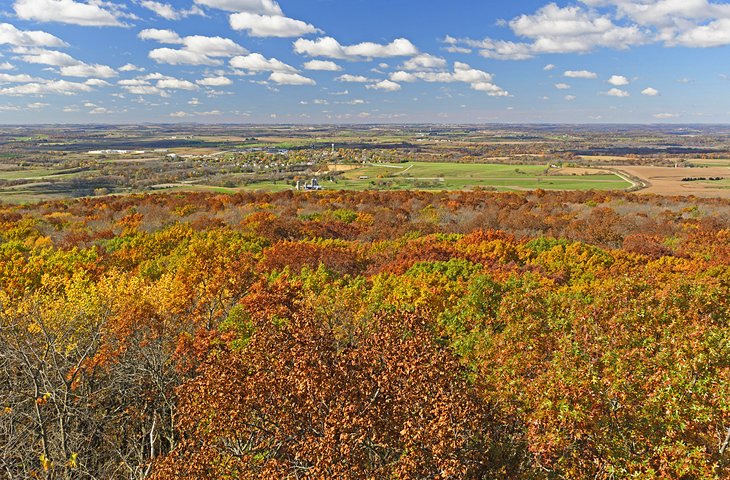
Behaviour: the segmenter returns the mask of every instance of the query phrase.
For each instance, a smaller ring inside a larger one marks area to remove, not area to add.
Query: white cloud
[[[234,68],[242,69],[252,72],[273,72],[296,73],[297,69],[274,58],[269,59],[258,53],[253,53],[245,56],[236,56],[230,60],[230,65]]]
[[[270,15],[284,15],[277,2],[273,0],[195,0],[196,4],[233,12],[245,12]]]
[[[159,95],[165,97],[170,95],[163,90],[151,85],[138,85],[136,86],[123,86],[124,90],[131,94],[138,95]]]
[[[71,0],[15,0],[14,9],[18,17],[22,19],[43,22],[54,22],[84,26],[126,26],[119,18],[124,16],[118,7],[107,2],[95,1],[84,3]]]
[[[18,96],[29,95],[39,95],[39,96],[51,94],[74,95],[83,92],[89,92],[93,89],[84,83],[70,82],[63,80],[55,80],[41,83],[29,83],[22,85],[0,89],[0,95]]]
[[[507,24],[516,36],[526,38],[526,42],[499,41],[489,38],[482,40],[462,39],[455,42],[471,47],[479,48],[481,55],[490,58],[509,60],[524,60],[539,54],[552,53],[586,53],[600,47],[622,49],[648,42],[648,35],[635,25],[624,26],[616,25],[609,16],[601,15],[594,10],[586,10],[578,6],[560,7],[554,3],[550,3],[531,15],[522,15],[511,20]]]
[[[181,10],[175,9],[172,5],[152,0],[142,0],[140,3],[141,6],[150,10],[157,14],[159,16],[168,20],[178,20],[194,15],[204,15],[204,12],[198,6],[193,6],[187,10]]]
[[[568,84],[564,83],[557,83],[556,85],[555,83],[555,88],[562,90],[566,90],[571,88],[572,87]]]
[[[145,40],[151,40],[166,44],[182,44],[183,40],[177,33],[171,30],[153,29],[145,29],[138,33],[138,38]]]
[[[60,74],[64,76],[83,77],[88,78],[92,77],[105,78],[109,78],[117,76],[117,71],[106,65],[84,63],[63,52],[41,49],[18,49],[21,54],[20,59],[27,63],[39,64],[60,67]]]
[[[22,53],[20,59],[26,63],[41,64],[59,67],[66,66],[78,65],[80,62],[71,56],[65,53],[52,50],[36,49],[32,49],[30,50],[18,50],[18,53]]]
[[[548,4],[531,14],[521,15],[501,24],[509,27],[514,35],[525,40],[517,42],[496,40],[489,37],[483,40],[459,39],[447,36],[444,42],[454,49],[463,47],[478,48],[483,57],[510,60],[521,60],[548,53],[586,53],[599,48],[625,49],[635,46],[652,43],[662,43],[668,47],[680,45],[689,47],[702,48],[730,45],[730,4],[713,2],[709,0],[579,0],[587,7],[576,5],[562,7],[553,2]]]
[[[570,78],[591,79],[595,79],[599,76],[594,72],[583,70],[578,71],[565,71],[563,76]]]
[[[199,85],[213,87],[218,87],[231,85],[233,82],[228,78],[224,76],[218,76],[216,77],[208,77],[203,79],[196,82]]]
[[[659,114],[654,114],[653,117],[657,119],[670,119],[679,117],[679,115],[678,114],[668,113],[657,113]]]
[[[548,64],[543,67],[544,72],[545,71],[551,71],[555,69],[557,67],[553,64]]]
[[[389,92],[393,92],[401,90],[401,85],[397,83],[390,80],[383,80],[374,84],[367,85],[366,89],[380,90]]]
[[[580,0],[591,7],[610,6],[616,7],[619,17],[627,18],[641,25],[659,27],[663,38],[673,29],[681,28],[692,22],[701,22],[717,18],[730,17],[730,5],[726,4],[711,3],[707,0]]]
[[[170,113],[169,116],[175,118],[183,118],[189,116],[189,114],[183,111],[177,111],[179,112]]]
[[[166,79],[162,79],[157,82],[156,87],[159,89],[166,89],[189,90],[197,90],[199,87],[190,81],[173,78],[168,78]]]
[[[147,80],[137,79],[124,79],[126,80],[121,80],[117,82],[118,85],[125,86],[136,86],[149,85],[149,82]]]
[[[413,56],[418,54],[418,49],[408,40],[404,38],[399,38],[388,44],[379,44],[371,42],[365,42],[354,45],[346,46],[341,45],[337,40],[331,37],[324,37],[315,40],[299,39],[294,43],[294,48],[296,53],[315,57],[326,57],[338,59],[355,60],[404,56]]]
[[[142,72],[146,69],[137,66],[130,63],[128,63],[123,66],[119,68],[119,71],[124,72],[131,72],[135,71],[140,72]]]
[[[219,60],[211,58],[203,54],[192,52],[185,50],[181,50],[166,48],[161,48],[150,51],[149,54],[149,58],[159,63],[163,63],[173,65],[221,65],[223,62]]]
[[[572,101],[576,99],[577,97],[573,95],[567,95],[563,98],[567,101]]]
[[[343,68],[336,63],[331,61],[317,60],[310,60],[312,61],[305,62],[303,66],[305,70],[320,71],[339,71]]]
[[[114,112],[104,107],[96,107],[89,111],[88,113],[93,115],[110,114],[114,113]]]
[[[606,95],[616,97],[629,97],[630,95],[627,91],[616,88],[612,88],[606,92],[605,93]]]
[[[689,29],[678,36],[676,42],[684,46],[696,48],[716,47],[730,44],[730,18],[725,18],[714,21],[708,24]]]
[[[217,37],[211,37],[195,35],[182,38],[186,50],[206,55],[212,57],[228,57],[247,53],[247,50],[228,38]]]
[[[363,105],[368,103],[361,99],[353,99],[353,100],[342,102],[337,101],[335,104],[350,105]]]
[[[89,86],[96,87],[107,87],[112,86],[110,83],[104,80],[95,78],[87,79],[84,83]]]
[[[6,44],[18,47],[62,47],[69,46],[63,41],[54,35],[41,31],[25,31],[17,29],[14,25],[7,23],[0,23],[0,44]]]
[[[399,68],[406,70],[441,69],[447,67],[446,59],[425,53],[413,57],[402,64]]]
[[[321,33],[321,31],[312,25],[302,21],[282,16],[263,15],[245,12],[232,14],[229,19],[231,28],[235,30],[244,30],[248,31],[249,35],[256,37],[294,37],[314,33]]]
[[[1,62],[0,65],[0,70],[12,70],[16,68],[11,64],[8,62]]]
[[[180,49],[162,48],[153,50],[149,53],[149,57],[159,63],[165,63],[175,65],[221,65],[223,62],[214,57],[230,57],[236,55],[247,53],[247,50],[229,39],[220,37],[209,37],[196,35],[182,38],[181,40],[184,47]]]
[[[627,77],[619,75],[613,75],[609,78],[608,83],[615,86],[625,86],[629,84],[629,81]]]
[[[641,94],[647,96],[657,96],[661,93],[656,89],[651,87],[645,88],[647,89],[642,90]]]
[[[509,96],[508,92],[493,84],[493,75],[487,72],[475,69],[469,65],[461,62],[455,62],[453,72],[441,71],[427,71],[411,72],[401,71],[393,72],[390,76],[390,80],[396,82],[414,82],[418,80],[434,83],[447,83],[460,82],[467,83],[474,90],[487,92],[491,96]]]
[[[0,74],[0,83],[28,83],[39,82],[43,80],[32,76],[27,74]]]
[[[90,78],[92,77],[101,78],[110,78],[115,77],[119,74],[112,68],[106,65],[78,63],[80,64],[69,66],[65,66],[60,68],[61,75],[66,76]]]
[[[342,74],[344,75],[339,76],[334,79],[335,81],[353,83],[367,83],[373,81],[369,78],[364,76],[358,75],[346,74]]]
[[[46,107],[50,105],[51,104],[40,102],[36,102],[32,103],[27,104],[27,108],[32,109],[41,109]]]
[[[291,73],[276,71],[270,75],[269,80],[277,84],[282,85],[316,85],[316,82],[313,80],[296,73]]]

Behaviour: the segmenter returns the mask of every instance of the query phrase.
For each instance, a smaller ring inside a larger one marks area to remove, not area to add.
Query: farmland
[[[573,126],[400,126],[366,125],[305,127],[289,126],[225,126],[207,125],[175,126],[153,125],[142,128],[135,126],[101,127],[24,127],[0,129],[0,202],[23,203],[57,199],[167,191],[234,193],[245,191],[284,191],[316,178],[325,190],[414,190],[447,191],[483,189],[497,191],[558,190],[622,190],[665,195],[730,196],[725,179],[730,177],[730,133],[720,127],[687,128],[693,135],[681,135],[683,129],[642,126],[621,128]],[[682,182],[684,178],[713,177],[721,180]]]

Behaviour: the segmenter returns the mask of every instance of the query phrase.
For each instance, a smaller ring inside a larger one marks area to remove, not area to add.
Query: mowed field
[[[730,166],[717,166],[702,168],[683,168],[640,166],[621,166],[616,169],[641,179],[647,184],[647,188],[640,190],[640,193],[653,193],[663,195],[693,195],[701,197],[711,197],[730,198]],[[709,177],[722,178],[722,180],[708,180],[682,181],[686,178],[711,178]]]
[[[445,163],[426,163],[412,162],[397,164],[380,164],[368,165],[345,172],[334,185],[325,184],[325,188],[335,188],[359,190],[374,189],[422,189],[457,190],[479,188],[490,188],[507,191],[540,189],[551,190],[612,190],[629,188],[631,184],[610,172],[598,170],[594,173],[569,171],[564,172],[559,169],[550,168],[540,165],[463,164]]]

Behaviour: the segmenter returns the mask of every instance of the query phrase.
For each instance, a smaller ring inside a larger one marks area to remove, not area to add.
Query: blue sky
[[[0,8],[0,123],[135,123],[139,122],[342,123],[490,123],[497,122],[552,123],[730,123],[730,4],[705,0],[586,0],[563,2],[469,0],[4,0]]]

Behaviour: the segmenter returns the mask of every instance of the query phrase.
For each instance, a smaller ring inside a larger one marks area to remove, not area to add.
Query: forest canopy
[[[599,192],[537,192],[526,193],[452,192],[325,192],[317,193],[169,194],[86,199],[21,206],[0,205],[0,470],[10,478],[278,478],[522,479],[636,478],[718,479],[730,476],[730,201]]]

